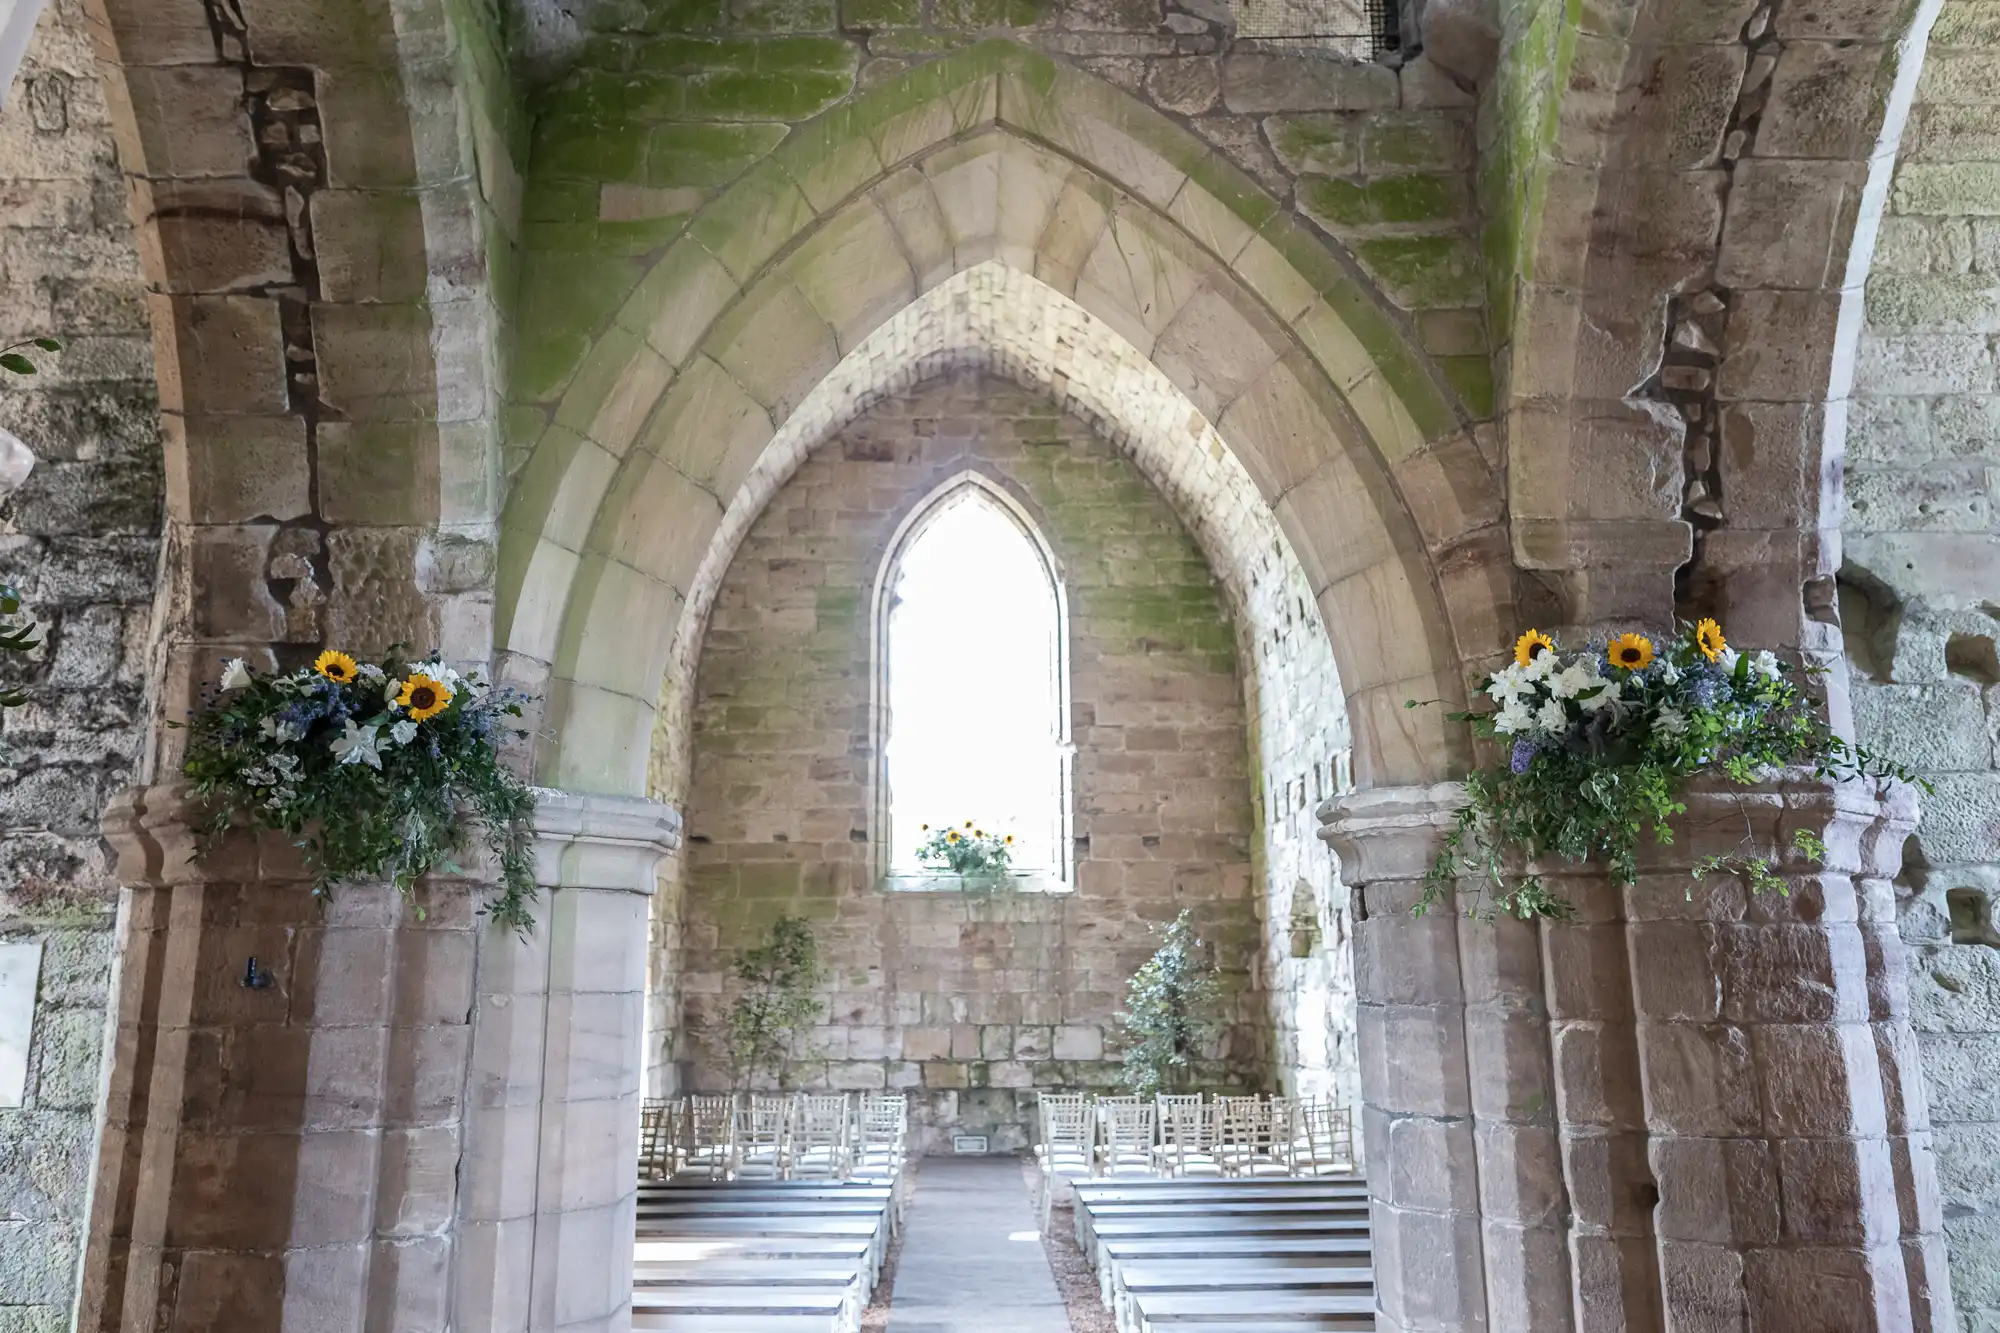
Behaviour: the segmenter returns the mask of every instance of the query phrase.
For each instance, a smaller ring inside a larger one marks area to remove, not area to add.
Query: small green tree
[[[1125,1038],[1124,1083],[1134,1094],[1145,1096],[1176,1093],[1189,1083],[1195,1060],[1219,1030],[1220,989],[1216,970],[1194,928],[1189,911],[1183,910],[1167,930],[1163,944],[1129,981],[1126,1009],[1120,1016]]]
[[[775,921],[765,942],[740,954],[730,966],[735,994],[722,1020],[721,1045],[735,1088],[746,1089],[764,1072],[774,1076],[782,1089],[792,1061],[800,1057],[799,1044],[803,1035],[817,1023],[826,1006],[817,993],[823,975],[810,925],[801,917],[782,916]]]

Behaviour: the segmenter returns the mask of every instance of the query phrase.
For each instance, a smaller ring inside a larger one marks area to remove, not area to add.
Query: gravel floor
[[[884,1257],[883,1269],[868,1306],[863,1312],[860,1324],[861,1333],[885,1333],[892,1301],[897,1268],[902,1250],[904,1234],[900,1227],[892,1240]],[[897,1196],[899,1203],[906,1204],[915,1185],[922,1158],[911,1158],[897,1178]]]
[[[1050,1224],[1043,1237],[1043,1245],[1058,1291],[1064,1300],[1073,1333],[1116,1333],[1116,1321],[1100,1302],[1098,1280],[1076,1243],[1072,1208],[1059,1205],[1052,1212]],[[1039,1187],[1038,1174],[1031,1159],[1023,1159],[1024,1181],[1033,1199]]]

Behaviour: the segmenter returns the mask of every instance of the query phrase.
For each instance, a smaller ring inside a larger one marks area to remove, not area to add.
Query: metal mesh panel
[[[1231,0],[1239,38],[1262,43],[1279,43],[1367,60],[1398,48],[1396,0]]]

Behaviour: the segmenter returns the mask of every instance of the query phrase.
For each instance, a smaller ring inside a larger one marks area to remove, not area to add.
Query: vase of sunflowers
[[[322,895],[342,880],[387,879],[407,894],[418,878],[436,869],[456,869],[452,858],[467,849],[468,814],[478,820],[500,873],[499,891],[485,909],[495,921],[522,932],[532,925],[534,792],[500,763],[498,745],[505,736],[526,734],[507,722],[521,716],[526,697],[445,665],[437,654],[413,662],[394,656],[366,664],[339,650],[328,650],[307,667],[272,674],[250,669],[241,658],[228,662],[219,685],[203,691],[202,707],[184,724],[190,735],[182,770],[209,813],[197,831],[208,845],[234,827],[260,827],[293,835]]]
[[[933,828],[929,823],[922,826],[923,837],[917,849],[918,862],[926,867],[957,875],[967,891],[990,891],[1006,886],[1009,880],[1014,839],[1012,835],[989,834],[974,821],[965,821],[962,827]]]
[[[1569,916],[1572,905],[1514,867],[1552,858],[1579,865],[1600,857],[1621,886],[1634,883],[1641,835],[1668,841],[1667,821],[1687,810],[1680,794],[1691,779],[1710,772],[1747,786],[1788,767],[1810,769],[1817,777],[1897,779],[1928,788],[1908,768],[1865,751],[1834,732],[1805,685],[1818,669],[1794,667],[1769,651],[1740,652],[1729,644],[1718,621],[1702,618],[1661,639],[1630,632],[1574,650],[1561,650],[1550,635],[1530,628],[1517,639],[1512,663],[1474,683],[1493,708],[1449,714],[1507,750],[1507,764],[1472,773],[1465,782],[1467,797],[1429,874],[1421,908],[1434,905],[1468,879],[1491,898],[1489,908],[1527,918]],[[1741,874],[1755,891],[1779,889],[1783,882],[1761,857],[1707,857],[1694,872]],[[1824,852],[1811,834],[1800,832],[1793,850],[1816,861]]]

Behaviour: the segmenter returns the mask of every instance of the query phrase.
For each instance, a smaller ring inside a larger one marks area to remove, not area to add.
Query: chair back
[[[1313,1175],[1351,1172],[1355,1165],[1351,1109],[1324,1099],[1315,1099],[1301,1103],[1298,1109],[1299,1132],[1296,1141],[1294,1164],[1297,1173]]]
[[[679,1138],[681,1165],[686,1169],[707,1171],[711,1178],[720,1178],[728,1173],[735,1101],[734,1095],[692,1095],[683,1102]]]
[[[640,1153],[639,1169],[641,1178],[653,1180],[670,1179],[678,1169],[676,1133],[679,1111],[677,1103],[666,1099],[646,1099],[641,1106]]]
[[[793,1099],[784,1096],[752,1094],[735,1107],[731,1140],[730,1175],[783,1178],[789,1166],[788,1155],[793,1114]]]
[[[1097,1104],[1099,1138],[1098,1153],[1100,1170],[1111,1173],[1138,1171],[1150,1172],[1157,1135],[1157,1106],[1149,1100],[1133,1097],[1100,1098]]]
[[[853,1145],[852,1102],[846,1094],[800,1094],[794,1104],[788,1173],[792,1178],[807,1177],[845,1180],[851,1172]]]
[[[909,1117],[909,1104],[906,1095],[868,1093],[861,1096],[857,1117],[855,1168],[873,1173],[893,1174],[900,1169],[905,1157]]]

